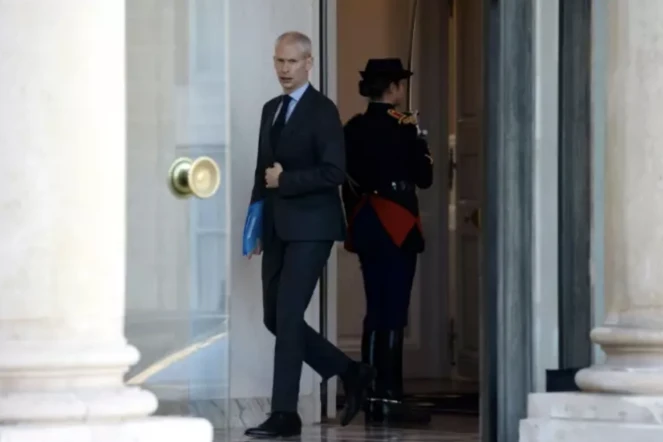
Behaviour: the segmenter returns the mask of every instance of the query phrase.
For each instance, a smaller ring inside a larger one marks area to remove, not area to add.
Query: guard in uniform
[[[366,112],[355,116],[345,125],[346,157],[348,178],[343,187],[343,197],[348,225],[348,232],[345,249],[357,254],[361,265],[366,297],[366,313],[363,326],[362,359],[376,368],[378,375],[369,395],[365,408],[368,421],[426,423],[431,420],[428,414],[410,409],[403,402],[403,342],[418,254],[425,250],[416,189],[431,187],[433,179],[433,161],[425,138],[419,129],[415,116],[395,109],[405,101],[407,79],[413,74],[404,68],[400,59],[370,59],[362,72],[359,87],[360,94],[370,100]]]

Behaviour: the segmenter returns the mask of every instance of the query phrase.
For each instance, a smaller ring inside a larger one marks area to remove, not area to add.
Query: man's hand
[[[276,162],[274,166],[266,169],[265,174],[265,179],[266,187],[271,189],[279,187],[279,175],[283,172],[283,168],[280,163]]]
[[[254,256],[260,255],[262,252],[262,245],[260,239],[259,241],[258,239],[257,244],[254,250],[248,254],[248,259],[250,259]]]

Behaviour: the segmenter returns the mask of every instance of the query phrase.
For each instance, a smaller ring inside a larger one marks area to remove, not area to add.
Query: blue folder
[[[250,205],[248,209],[244,228],[243,239],[243,255],[248,256],[253,251],[254,251],[261,237],[262,226],[263,206],[263,201],[261,200]]]

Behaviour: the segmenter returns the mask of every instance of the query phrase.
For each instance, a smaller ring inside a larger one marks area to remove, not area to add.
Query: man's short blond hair
[[[300,32],[296,31],[289,31],[280,35],[276,40],[275,46],[281,43],[294,43],[299,45],[303,55],[306,57],[312,56],[312,43],[310,38],[306,35]]]

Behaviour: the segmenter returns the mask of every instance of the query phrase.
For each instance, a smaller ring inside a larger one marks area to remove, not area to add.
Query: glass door
[[[226,167],[228,150],[227,37],[227,0],[127,0],[126,60],[128,153],[127,202],[126,337],[141,353],[141,361],[127,374],[127,382],[153,391],[161,401],[157,414],[205,417],[220,429],[228,426],[229,368],[228,316],[228,247],[229,181]]]

